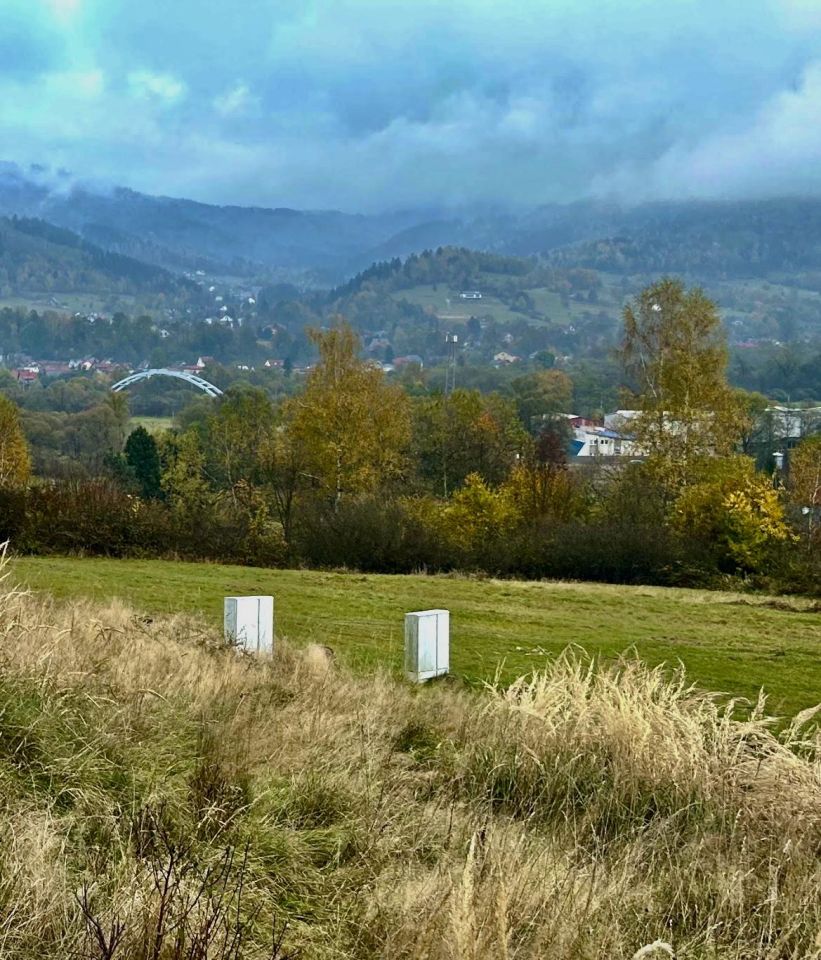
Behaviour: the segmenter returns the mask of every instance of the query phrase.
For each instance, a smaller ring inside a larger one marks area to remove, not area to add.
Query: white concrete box
[[[449,669],[449,610],[434,609],[425,611],[410,612],[405,615],[405,672],[408,678],[415,682],[422,682],[447,673]]]
[[[224,598],[224,633],[226,641],[237,645],[252,653],[272,653],[274,644],[274,598],[270,596],[239,596]]]

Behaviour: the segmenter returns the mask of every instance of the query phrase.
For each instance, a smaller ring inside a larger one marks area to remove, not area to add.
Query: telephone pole
[[[445,339],[447,350],[447,355],[445,373],[445,377],[444,394],[446,398],[452,393],[455,388],[456,376],[456,356],[458,348],[459,338],[457,334],[447,333]]]

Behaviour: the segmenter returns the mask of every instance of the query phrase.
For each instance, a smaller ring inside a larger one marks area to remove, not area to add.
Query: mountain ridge
[[[746,276],[763,280],[797,271],[814,272],[821,267],[821,198],[792,196],[745,200],[672,200],[631,205],[601,200],[583,200],[565,204],[545,204],[524,212],[420,209],[357,215],[333,210],[298,210],[285,206],[272,208],[206,204],[200,201],[143,194],[123,186],[104,192],[63,179],[56,188],[8,163],[0,165],[0,215],[36,217],[68,229],[110,251],[180,272],[196,270],[266,280],[297,280],[310,286],[335,286],[375,263],[448,245],[508,255],[545,257],[563,266],[581,266],[634,275],[676,272],[695,280]]]

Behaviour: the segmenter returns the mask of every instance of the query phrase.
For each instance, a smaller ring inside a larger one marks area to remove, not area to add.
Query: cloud
[[[818,120],[821,101],[821,60],[808,64],[797,83],[774,94],[747,122],[736,129],[719,131],[691,146],[675,144],[645,170],[632,166],[618,171],[611,179],[601,178],[596,185],[597,192],[652,198],[686,195],[704,197],[748,196],[784,193],[821,193],[821,125]]]
[[[213,99],[213,107],[218,114],[224,117],[228,117],[245,114],[257,108],[260,102],[253,96],[247,84],[238,82]]]
[[[81,0],[46,0],[48,5],[59,19],[66,22],[70,21],[80,12],[81,6]]]
[[[821,144],[816,106],[821,100],[821,17],[817,0],[577,0],[448,0],[308,0],[286,5],[279,0],[202,1],[118,0],[3,0],[7,45],[0,31],[0,134],[21,162],[45,161],[152,192],[184,194],[208,201],[371,210],[411,205],[532,204],[598,195],[626,198],[821,192]]]
[[[162,74],[141,70],[129,73],[127,78],[129,88],[134,96],[140,98],[153,98],[159,101],[170,103],[180,100],[185,94],[186,86],[182,81],[169,74]]]

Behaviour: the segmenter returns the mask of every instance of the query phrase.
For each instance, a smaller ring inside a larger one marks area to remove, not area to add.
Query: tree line
[[[625,309],[621,355],[629,405],[637,411],[628,428],[642,456],[615,466],[597,460],[589,470],[574,469],[567,462],[566,412],[573,388],[567,375],[555,369],[536,370],[513,380],[509,396],[464,388],[447,393],[415,390],[412,378],[388,381],[380,367],[361,358],[358,336],[344,320],[310,334],[320,358],[298,392],[276,399],[260,388],[235,383],[218,402],[198,400],[179,416],[175,428],[154,436],[141,427],[127,435],[128,412],[121,394],[105,401],[112,440],[87,478],[51,483],[32,481],[29,455],[14,404],[3,400],[2,532],[20,549],[202,557],[260,564],[306,564],[388,571],[461,570],[534,577],[551,576],[631,582],[713,585],[735,578],[776,588],[818,590],[821,436],[806,438],[792,454],[789,476],[757,469],[750,445],[762,400],[733,389],[726,380],[727,350],[716,307],[704,294],[667,278],[644,289]]]

